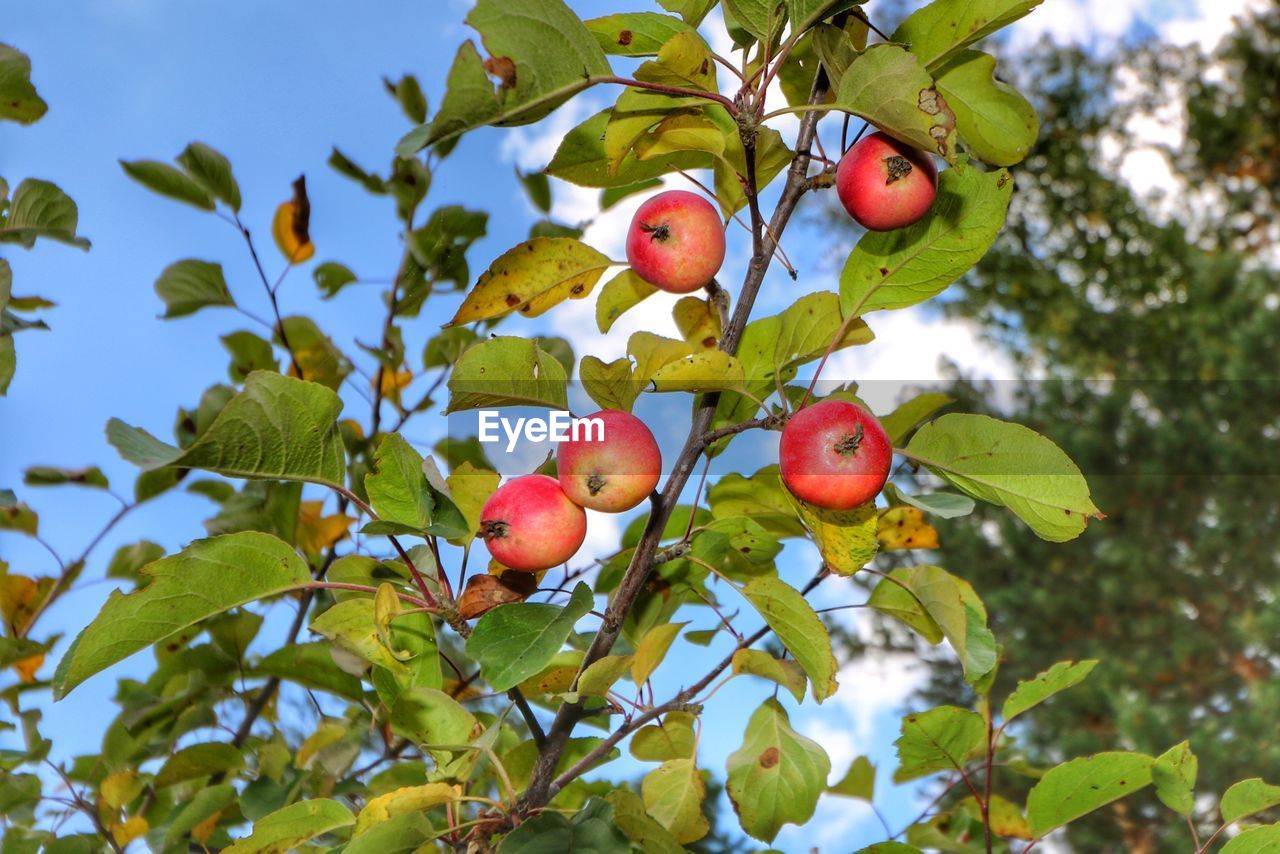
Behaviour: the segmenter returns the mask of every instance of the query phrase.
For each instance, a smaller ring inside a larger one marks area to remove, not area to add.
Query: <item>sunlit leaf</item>
[[[813,816],[818,799],[824,790],[831,768],[827,754],[817,742],[801,735],[791,727],[787,713],[777,700],[769,699],[753,713],[746,729],[741,747],[729,756],[727,763],[727,792],[737,813],[743,830],[756,839],[771,843],[785,823],[804,824]]]
[[[1109,752],[1073,759],[1048,771],[1028,794],[1027,815],[1033,834],[1039,836],[1143,788],[1151,783],[1151,767],[1155,759],[1142,753]]]

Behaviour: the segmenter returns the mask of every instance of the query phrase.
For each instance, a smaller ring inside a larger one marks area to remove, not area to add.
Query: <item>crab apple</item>
[[[621,410],[603,410],[578,422],[584,428],[559,445],[557,459],[559,482],[566,495],[576,504],[593,510],[616,513],[631,509],[643,501],[657,485],[661,470],[661,453],[653,434],[639,418]],[[601,432],[592,427],[592,420],[601,424]]]
[[[807,407],[792,415],[783,431],[779,449],[781,475],[784,485],[800,500],[828,509],[848,510],[872,500],[882,489],[887,479],[893,454],[892,443],[880,423],[864,408],[848,401],[828,399]]]
[[[645,201],[636,212],[629,229],[626,246],[627,259],[636,274],[659,289],[672,293],[689,293],[704,287],[715,277],[725,257],[725,237],[722,223],[716,208],[702,196],[686,191],[673,190],[660,193]]]
[[[554,478],[544,475],[532,474],[514,478],[497,489],[481,509],[480,532],[493,558],[505,566],[516,570],[537,572],[565,563],[574,555],[584,542],[586,531],[586,517],[583,509],[571,501]]]
[[[923,217],[935,200],[937,184],[937,170],[931,157],[926,153],[903,143],[882,132],[876,132],[855,144],[841,159],[836,172],[836,187],[839,198],[848,212],[859,224],[872,231],[887,231],[911,225]]]

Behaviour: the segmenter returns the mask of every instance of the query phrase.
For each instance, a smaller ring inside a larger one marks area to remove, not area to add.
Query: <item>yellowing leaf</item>
[[[732,670],[735,675],[744,673],[758,676],[772,681],[788,690],[799,703],[803,700],[807,683],[807,679],[804,670],[796,661],[787,659],[778,659],[763,650],[740,649],[732,656]]]
[[[461,786],[437,782],[423,785],[403,787],[371,799],[357,816],[354,835],[358,836],[377,824],[410,812],[421,812],[440,805],[456,801],[462,794]]]
[[[298,547],[308,554],[318,554],[329,548],[346,536],[349,528],[355,520],[344,514],[334,514],[327,516],[322,516],[324,501],[304,501],[300,503],[295,535],[295,541]]]
[[[586,668],[578,682],[577,689],[580,694],[596,696],[605,696],[612,687],[631,667],[632,655],[608,655],[594,662]]]
[[[596,302],[596,319],[598,328],[601,333],[607,333],[614,323],[622,314],[659,290],[641,278],[628,267],[604,285]]]
[[[99,787],[100,800],[113,810],[121,809],[139,795],[144,787],[144,782],[134,770],[122,770],[107,775],[102,781]]]
[[[35,681],[36,674],[45,661],[45,655],[42,653],[37,655],[24,658],[14,662],[13,667],[23,684],[30,684]]]
[[[447,484],[454,502],[465,518],[468,528],[466,536],[449,541],[455,545],[464,546],[474,537],[479,528],[480,514],[484,504],[497,488],[501,477],[495,472],[478,468],[469,461],[464,461],[451,472],[447,479]]]
[[[283,203],[277,208],[273,222],[272,234],[277,245],[290,265],[309,260],[315,253],[315,248],[311,240],[309,231],[310,213],[310,204],[307,194],[304,176],[300,176],[293,184],[294,195],[292,199]]]
[[[643,685],[662,662],[672,643],[686,623],[675,623],[655,626],[646,633],[637,646],[631,669],[632,680],[638,686]]]
[[[141,816],[134,816],[121,823],[114,825],[111,829],[112,836],[116,844],[121,848],[125,847],[132,841],[146,834],[150,826],[146,819]]]
[[[655,373],[651,379],[655,391],[662,392],[680,391],[691,392],[702,392],[741,389],[744,384],[744,370],[742,364],[734,357],[718,349],[700,352],[665,365]]]
[[[538,237],[515,246],[499,257],[479,279],[448,325],[452,326],[503,316],[515,310],[528,317],[535,317],[566,299],[580,299],[586,297],[612,262],[604,255],[576,239],[564,237]]]
[[[690,759],[681,758],[668,761],[647,775],[642,784],[642,796],[648,813],[661,824],[682,844],[695,841],[704,837],[710,828],[702,811],[702,803],[706,794],[705,784],[694,762]]]
[[[400,392],[412,382],[414,375],[410,369],[396,372],[385,370],[380,371],[379,378],[374,384],[380,385],[383,396],[392,400],[399,400]]]
[[[821,508],[791,497],[797,512],[808,529],[828,568],[840,575],[851,576],[863,568],[874,556],[878,550],[877,529],[877,512],[873,501],[845,512]]]
[[[881,547],[886,551],[909,549],[935,549],[939,547],[938,534],[935,528],[926,522],[922,511],[914,507],[895,507],[879,513],[876,535]]]

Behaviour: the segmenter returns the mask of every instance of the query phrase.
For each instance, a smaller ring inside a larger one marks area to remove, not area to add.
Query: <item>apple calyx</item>
[[[855,454],[862,442],[864,435],[864,429],[862,425],[857,424],[853,433],[841,439],[835,444],[834,448],[837,453],[845,456],[849,456]]]
[[[480,530],[481,537],[486,541],[505,538],[509,532],[509,525],[506,521],[500,520],[486,520],[481,523]]]
[[[908,176],[912,172],[913,167],[909,160],[904,156],[895,154],[884,159],[888,172],[888,176],[885,183],[889,185]]]
[[[665,223],[654,226],[643,222],[638,225],[642,231],[650,236],[650,241],[665,242],[670,238],[670,227]]]
[[[606,485],[606,479],[597,473],[593,473],[586,479],[586,485],[590,494],[594,496],[598,494]]]

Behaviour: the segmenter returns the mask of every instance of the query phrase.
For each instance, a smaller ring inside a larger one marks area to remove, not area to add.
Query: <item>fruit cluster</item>
[[[480,533],[496,561],[514,570],[537,572],[565,563],[578,551],[586,537],[586,508],[616,514],[636,507],[656,488],[661,472],[661,453],[652,433],[634,414],[606,409],[590,417],[604,422],[603,439],[577,438],[560,445],[557,462],[558,479],[535,473],[514,478],[496,491],[482,508]],[[825,509],[848,510],[875,499],[887,480],[894,449],[886,433],[871,413],[853,402],[828,398],[791,415],[781,437],[779,460],[782,482],[798,499]],[[721,268],[726,250],[723,223],[714,206],[697,193],[666,190],[640,205],[629,228],[626,247],[628,261],[637,275],[664,292],[686,294],[708,286]],[[937,170],[930,156],[878,131],[853,145],[838,164],[835,178],[837,193],[848,213],[866,229],[881,231],[905,227],[923,218],[936,197]]]
[[[661,469],[661,452],[651,430],[635,416],[618,410],[605,410],[589,417],[604,422],[603,438],[580,437],[561,444],[557,457],[558,479],[540,474],[522,475],[507,482],[492,495],[482,509],[480,531],[494,560],[513,570],[539,572],[567,562],[584,543],[587,523],[584,508],[613,513],[625,512],[641,503],[657,487]],[[779,458],[782,481],[798,499],[826,509],[848,510],[875,499],[887,479],[894,449],[883,427],[866,409],[846,400],[827,399],[798,411],[788,421],[781,438]]]

